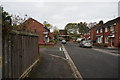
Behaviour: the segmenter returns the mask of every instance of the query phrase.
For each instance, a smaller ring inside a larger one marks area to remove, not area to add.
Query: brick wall
[[[39,22],[31,18],[30,18],[24,22],[25,23],[29,23],[24,26],[27,26],[26,31],[30,31],[34,33],[37,33],[39,36],[38,40],[39,38],[39,43],[43,43],[44,41],[44,37],[43,33],[45,30],[43,24],[42,24]],[[18,28],[23,27],[22,25],[19,25]]]

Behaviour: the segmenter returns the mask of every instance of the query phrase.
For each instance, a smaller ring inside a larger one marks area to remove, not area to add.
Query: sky
[[[67,23],[82,22],[88,22],[86,23],[95,22],[99,22],[100,20],[104,20],[102,21],[106,22],[117,17],[118,17],[118,1],[120,0],[103,0],[105,1],[97,0],[38,0],[19,0],[2,0],[1,3],[1,5],[5,8],[3,9],[11,14],[15,14],[20,16],[24,16],[26,14],[30,17],[31,17],[40,22],[40,23],[44,23],[42,22],[46,21],[54,26],[55,26],[59,29],[64,29],[64,28]]]

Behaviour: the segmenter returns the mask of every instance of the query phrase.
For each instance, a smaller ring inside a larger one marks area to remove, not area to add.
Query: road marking
[[[76,80],[83,80],[82,76],[81,75],[74,63],[68,53],[63,44],[62,43],[63,50],[66,57],[67,61],[69,64],[72,70],[75,77],[76,78],[78,79]]]
[[[93,50],[105,53],[116,56],[119,56],[119,54],[115,54],[110,52],[105,51],[105,50],[92,48]]]
[[[63,48],[59,47],[59,50],[62,51],[62,49]]]

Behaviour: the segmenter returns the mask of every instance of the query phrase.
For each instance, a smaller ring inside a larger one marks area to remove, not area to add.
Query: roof
[[[107,22],[103,25],[103,28],[105,28],[105,27],[115,23],[120,22],[120,17],[117,18],[112,20],[111,20]]]
[[[45,26],[36,20],[32,18],[28,18],[28,19],[19,25],[17,26],[23,27],[21,26],[25,23],[29,23],[33,21],[34,21],[39,24],[43,26]],[[30,24],[25,24],[28,25]]]
[[[115,23],[120,22],[120,17],[118,17],[114,19],[107,22],[100,27],[96,29],[99,29],[104,28],[114,24]]]
[[[102,26],[98,25],[95,25],[95,26],[90,29],[90,30],[95,29],[97,29]]]

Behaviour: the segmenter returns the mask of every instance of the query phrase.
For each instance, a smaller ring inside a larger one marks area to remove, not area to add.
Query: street
[[[84,80],[94,79],[95,80],[100,78],[104,79],[108,79],[115,80],[118,78],[118,55],[116,54],[112,55],[110,52],[110,54],[105,52],[106,51],[99,52],[101,51],[94,50],[94,48],[82,48],[78,46],[78,43],[71,42],[67,42],[67,44],[61,44],[61,42],[58,42],[56,45],[51,47],[45,48],[40,49],[41,55],[41,63],[39,63],[37,67],[32,71],[28,78],[76,78],[75,75],[77,70],[78,72],[83,79]],[[65,57],[65,54],[64,49],[65,48],[67,52],[73,62],[74,65],[70,66],[72,65],[69,63],[69,58]],[[71,69],[75,67],[78,68],[75,70]],[[64,48],[63,47],[61,46],[64,46]]]
[[[78,69],[83,78],[118,78],[118,56],[113,55],[104,53],[102,52],[96,51],[91,48],[80,48],[77,43],[69,42],[66,43],[68,44],[64,44],[65,47],[67,51],[72,59],[74,63]]]

